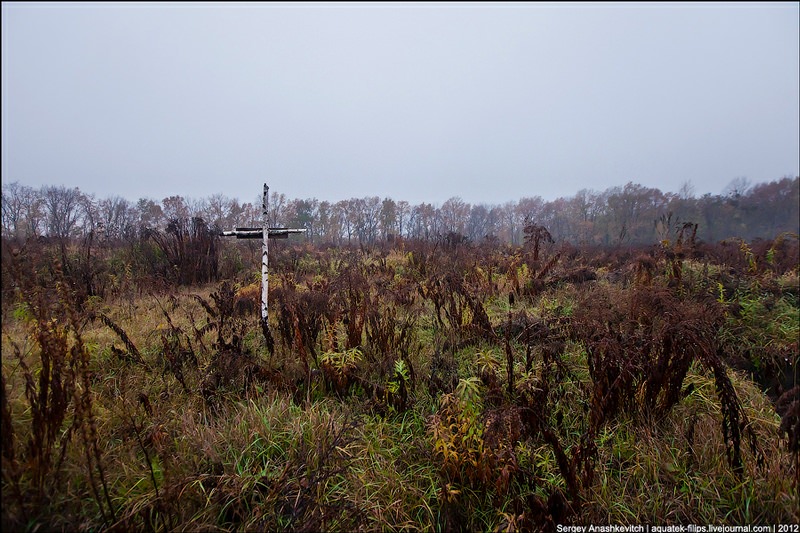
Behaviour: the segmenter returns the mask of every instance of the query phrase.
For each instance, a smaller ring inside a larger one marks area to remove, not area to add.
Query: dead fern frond
[[[205,299],[200,296],[196,294],[189,295],[200,304],[211,318],[217,318],[217,312]]]
[[[100,313],[92,316],[92,318],[97,318],[105,325],[115,332],[125,345],[133,361],[140,364],[145,363],[139,351],[135,345],[130,339],[126,332],[107,316],[103,313]]]

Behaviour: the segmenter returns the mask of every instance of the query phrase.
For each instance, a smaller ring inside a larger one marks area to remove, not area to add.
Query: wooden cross
[[[237,228],[231,231],[223,231],[220,236],[233,236],[239,239],[262,239],[262,260],[261,264],[262,276],[261,309],[261,326],[267,342],[271,350],[272,340],[268,325],[268,275],[269,271],[268,264],[268,243],[269,239],[284,239],[288,238],[289,234],[298,233],[305,233],[307,229],[285,228],[270,228],[268,220],[268,195],[269,187],[264,183],[263,199],[262,203],[263,225],[261,228]]]

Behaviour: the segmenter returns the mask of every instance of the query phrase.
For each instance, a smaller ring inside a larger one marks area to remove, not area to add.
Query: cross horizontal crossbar
[[[234,230],[221,232],[220,236],[234,236],[238,239],[263,239],[263,228],[237,228]],[[305,233],[307,229],[289,228],[268,228],[268,239],[284,239],[288,238],[289,234],[301,233]]]

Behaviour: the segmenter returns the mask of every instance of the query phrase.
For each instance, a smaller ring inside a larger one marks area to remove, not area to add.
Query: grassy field
[[[27,249],[3,258],[15,290],[4,293],[2,332],[2,530],[239,531],[471,530],[476,531],[554,530],[558,524],[770,524],[799,522],[800,400],[797,370],[800,329],[800,280],[795,246],[772,246],[761,257],[743,243],[732,255],[679,242],[645,250],[607,250],[549,246],[508,247],[401,242],[371,249],[315,249],[297,244],[274,249],[270,287],[270,341],[266,341],[258,322],[259,282],[255,272],[208,286],[148,288],[121,279],[104,297],[79,296],[57,266],[49,273],[32,273]]]

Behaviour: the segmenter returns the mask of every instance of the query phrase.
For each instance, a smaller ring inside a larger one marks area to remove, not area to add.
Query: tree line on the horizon
[[[332,202],[315,199],[290,199],[277,191],[270,194],[270,226],[307,228],[306,238],[315,244],[368,244],[397,237],[416,239],[458,238],[461,242],[479,242],[486,239],[513,244],[522,244],[525,224],[534,223],[547,229],[555,240],[581,245],[650,244],[663,240],[676,225],[688,222],[698,224],[697,237],[710,243],[736,237],[747,240],[772,238],[783,232],[800,233],[800,177],[786,177],[752,186],[745,178],[734,179],[722,194],[695,197],[688,182],[675,194],[629,182],[600,192],[584,189],[570,197],[547,201],[536,195],[498,205],[469,203],[456,196],[439,205],[424,202],[417,204],[374,196]],[[157,232],[173,232],[179,227],[204,225],[212,232],[262,224],[260,199],[245,203],[218,193],[198,200],[173,195],[158,201],[146,197],[133,202],[118,196],[99,198],[72,187],[46,186],[36,189],[14,182],[2,186],[2,236],[7,239],[50,238],[62,241],[90,237],[110,243],[132,242]]]

